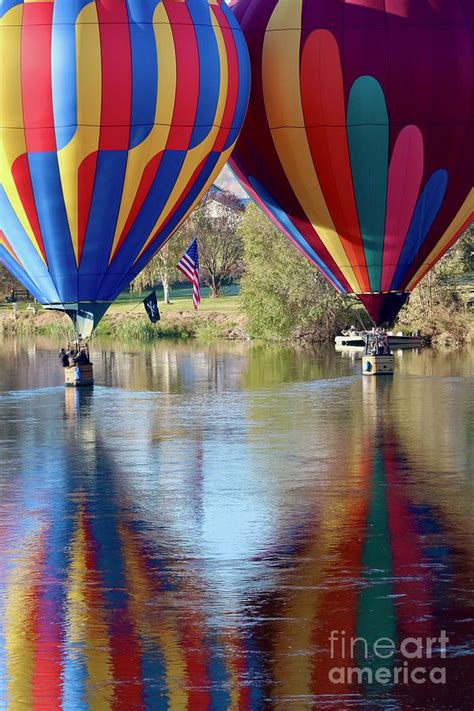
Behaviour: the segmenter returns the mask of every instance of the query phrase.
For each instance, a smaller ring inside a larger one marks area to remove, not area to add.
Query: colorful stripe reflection
[[[323,702],[336,707],[412,708],[415,700],[419,708],[463,708],[463,686],[357,682],[346,676],[354,666],[392,671],[405,663],[398,649],[401,640],[411,637],[430,639],[447,630],[453,653],[446,661],[449,675],[469,678],[471,659],[467,653],[473,605],[459,590],[471,590],[472,570],[467,539],[455,533],[457,511],[445,521],[430,479],[421,484],[414,466],[410,466],[392,425],[366,413],[390,412],[389,390],[368,390],[366,408],[357,418],[357,436],[341,447],[340,464],[325,481],[325,499],[310,492],[300,506],[301,518],[284,519],[265,548],[251,561],[258,572],[255,579],[232,558],[229,562],[242,582],[242,596],[226,600],[229,590],[215,582],[216,558],[204,555],[201,536],[193,530],[191,545],[164,524],[157,505],[145,506],[127,471],[117,469],[109,452],[83,420],[84,450],[72,448],[61,460],[58,475],[39,486],[36,473],[26,474],[21,490],[4,481],[0,561],[0,707],[75,711],[91,709],[218,709],[306,708]],[[382,637],[393,642],[398,651],[388,662],[364,651]],[[86,472],[73,469],[79,455],[90,465]],[[439,665],[437,656],[422,661],[428,670]],[[360,638],[355,656],[349,646],[352,638]],[[407,664],[407,673],[421,662],[414,657]],[[264,588],[251,585],[264,574]],[[336,684],[332,675],[334,667],[341,671]],[[96,463],[90,455],[91,440],[95,446]],[[188,493],[197,494],[193,481]]]
[[[216,633],[204,615],[202,593],[197,581],[189,581],[181,590],[179,580],[168,576],[157,552],[153,552],[136,523],[120,517],[112,504],[93,504],[78,490],[68,511],[51,510],[52,520],[34,532],[34,539],[28,530],[23,540],[24,552],[16,558],[16,568],[2,576],[2,623],[0,627],[2,683],[0,701],[7,708],[46,708],[50,711],[90,709],[164,709],[247,708],[248,692],[245,681],[247,670],[245,642],[233,626]],[[178,598],[185,595],[187,613],[183,614]]]

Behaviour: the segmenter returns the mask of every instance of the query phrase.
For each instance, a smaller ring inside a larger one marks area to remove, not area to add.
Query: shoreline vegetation
[[[229,340],[249,340],[246,318],[236,310],[229,308],[212,310],[208,308],[196,314],[178,301],[166,306],[160,303],[161,319],[157,324],[152,324],[144,312],[140,302],[136,303],[130,302],[128,309],[124,309],[122,304],[117,308],[112,307],[99,324],[95,332],[95,337],[105,336],[128,341],[151,341],[162,338],[182,339],[199,338],[208,339],[221,338]],[[35,311],[22,307],[15,313],[12,307],[0,309],[0,336],[48,336],[70,341],[74,340],[74,332],[71,321],[65,314],[44,309],[39,305],[35,305]],[[224,301],[227,297],[222,297],[219,301]]]
[[[350,326],[370,329],[372,324],[357,298],[339,295],[312,264],[281,234],[264,214],[253,204],[243,207],[233,198],[221,195],[218,202],[210,198],[201,204],[173,237],[131,284],[130,292],[124,293],[113,303],[96,330],[96,335],[144,342],[162,338],[199,339],[257,340],[301,345],[333,342],[336,335]],[[474,226],[471,226],[419,284],[391,330],[408,334],[419,331],[429,344],[444,347],[462,347],[474,341]],[[20,285],[0,267],[0,335],[49,336],[71,341],[74,337],[72,325],[65,314],[45,310],[40,306],[20,302],[15,306],[5,303],[5,297]],[[199,312],[192,310],[191,288],[188,283],[172,283],[177,278],[176,261],[193,235],[198,235],[201,255],[202,300]],[[148,320],[141,301],[156,288],[162,320],[155,325]]]
[[[339,335],[342,326],[332,320],[320,328],[285,336],[252,334],[249,327],[249,317],[242,312],[242,299],[235,296],[222,296],[218,299],[204,299],[202,311],[195,313],[187,299],[178,299],[167,305],[160,303],[161,321],[153,325],[144,313],[140,301],[129,301],[113,305],[96,330],[96,337],[104,336],[125,341],[150,342],[161,338],[178,339],[200,339],[205,340],[220,339],[241,341],[254,339],[298,345],[333,342],[335,335]],[[474,314],[471,309],[435,304],[428,309],[421,296],[414,295],[392,330],[409,334],[419,329],[422,334],[426,344],[442,347],[461,347],[472,344],[474,338]],[[35,305],[34,310],[21,303],[16,313],[12,306],[0,308],[0,336],[46,336],[71,341],[75,338],[70,319],[63,313],[43,309],[40,305]],[[350,303],[345,308],[346,318],[342,327],[358,322],[363,316],[362,309]]]

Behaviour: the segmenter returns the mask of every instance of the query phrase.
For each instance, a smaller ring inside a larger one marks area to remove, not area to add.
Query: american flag
[[[193,286],[193,305],[195,310],[197,309],[201,301],[200,295],[199,274],[199,260],[197,239],[195,239],[185,253],[178,262],[177,267],[189,280]]]

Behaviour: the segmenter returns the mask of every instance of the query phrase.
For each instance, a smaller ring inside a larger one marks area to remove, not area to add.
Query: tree
[[[250,332],[255,337],[317,341],[329,340],[353,320],[351,301],[342,298],[311,263],[277,230],[266,216],[254,205],[249,205],[239,229],[244,245],[245,272],[241,284],[242,304],[248,318]]]
[[[199,248],[200,270],[203,281],[209,286],[211,298],[216,298],[220,295],[224,282],[230,277],[237,277],[241,275],[243,268],[243,241],[237,229],[244,213],[241,201],[230,193],[220,192],[217,197],[211,191],[194,211],[183,227],[183,231],[187,231],[190,241],[197,236]]]
[[[0,300],[4,300],[6,296],[9,296],[13,290],[17,289],[22,288],[18,281],[13,277],[7,269],[0,264]]]
[[[429,272],[414,290],[407,305],[403,308],[397,320],[397,326],[410,331],[419,330],[431,337],[433,341],[447,345],[460,345],[468,340],[473,331],[473,320],[467,304],[472,283],[471,275],[474,269],[473,252],[473,225],[471,225],[455,244]]]
[[[461,236],[455,244],[447,253],[439,263],[442,267],[441,272],[448,277],[451,276],[455,278],[470,273],[474,272],[474,222]]]
[[[449,308],[463,307],[460,291],[463,278],[474,270],[473,245],[474,226],[472,224],[448,251],[430,271],[426,277],[422,280],[414,293],[415,297],[412,301],[416,301],[417,296],[424,309],[435,306],[443,305]]]
[[[186,244],[187,234],[183,233],[183,228],[181,228],[167,242],[133,281],[130,286],[133,292],[142,291],[148,287],[154,286],[158,281],[163,286],[164,296],[164,303],[169,304],[170,302],[172,284],[176,281],[177,272],[176,265],[179,259],[186,249],[188,245]]]
[[[211,297],[220,296],[223,283],[227,278],[241,275],[243,248],[242,241],[236,230],[243,214],[242,202],[230,193],[223,191],[215,191],[211,189],[175,234],[153,258],[131,284],[132,291],[141,291],[159,281],[163,286],[165,303],[169,303],[172,284],[177,278],[181,279],[180,272],[176,272],[176,264],[191,242],[197,237],[198,241],[201,279],[210,287]]]

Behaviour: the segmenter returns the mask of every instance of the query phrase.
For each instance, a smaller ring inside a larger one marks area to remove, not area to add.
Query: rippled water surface
[[[300,351],[249,345],[156,344],[152,346],[104,344],[93,347],[96,386],[90,390],[64,389],[54,342],[0,341],[0,709],[30,709],[280,709],[474,709],[474,540],[472,440],[474,420],[472,356],[467,353],[437,354],[430,351],[398,355],[396,376],[388,379],[361,378],[359,361],[331,351]],[[439,638],[448,637],[444,654]]]

